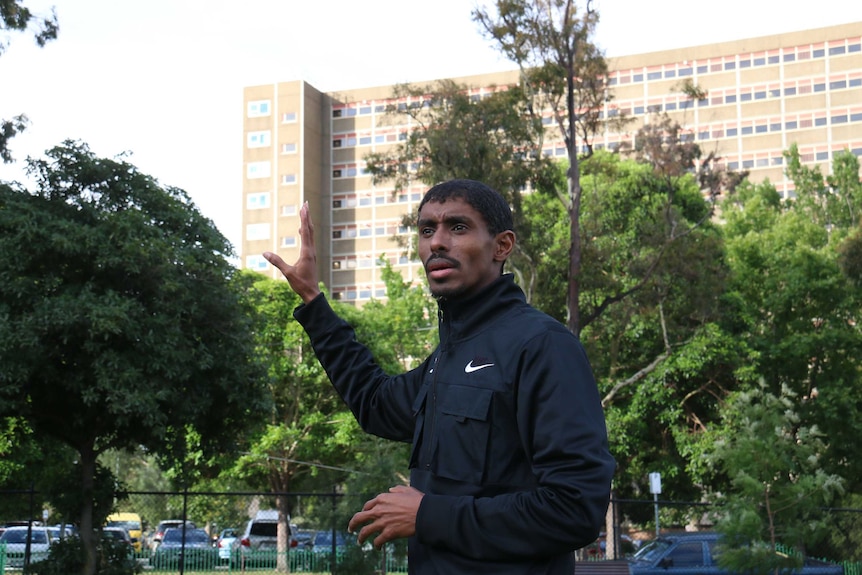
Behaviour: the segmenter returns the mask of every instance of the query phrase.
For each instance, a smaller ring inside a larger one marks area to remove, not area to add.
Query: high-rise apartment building
[[[402,215],[414,213],[425,188],[419,186],[394,194],[391,187],[374,186],[364,169],[364,157],[404,139],[411,126],[382,121],[387,104],[410,105],[410,101],[393,99],[393,85],[323,93],[301,80],[245,88],[244,96],[243,211],[242,266],[275,274],[260,253],[273,250],[292,263],[299,255],[299,207],[307,200],[314,224],[321,278],[335,298],[358,303],[385,296],[378,260],[384,257],[409,280],[422,274],[420,263],[409,260],[395,237],[410,238],[413,230],[402,227]],[[824,28],[610,59],[610,84],[614,97],[606,104],[605,115],[627,114],[636,120],[623,131],[599,134],[593,145],[613,149],[632,138],[639,127],[663,111],[674,117],[705,151],[716,150],[730,169],[748,170],[753,181],[769,179],[784,196],[793,196],[792,184],[784,176],[783,152],[796,142],[805,165],[820,165],[827,174],[834,154],[847,149],[862,157],[862,22]],[[518,78],[514,72],[456,78],[478,96],[492,87],[514,83]],[[693,101],[681,91],[687,81],[708,92],[704,99]],[[567,153],[561,141],[546,141],[544,153],[564,159]]]

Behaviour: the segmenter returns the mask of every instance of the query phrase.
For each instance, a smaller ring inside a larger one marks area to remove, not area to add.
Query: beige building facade
[[[398,143],[412,127],[408,124],[395,125],[383,114],[388,105],[408,106],[413,102],[393,99],[393,85],[323,93],[302,80],[248,87],[244,90],[242,230],[241,266],[279,277],[260,254],[273,250],[292,263],[299,255],[299,207],[307,201],[314,224],[320,276],[333,298],[358,304],[385,296],[379,260],[385,258],[409,281],[422,276],[420,262],[410,260],[396,237],[408,242],[414,230],[402,226],[403,214],[414,214],[425,188],[419,185],[393,195],[393,188],[373,185],[363,166],[365,156]],[[635,119],[624,131],[599,134],[593,145],[611,149],[631,140],[639,127],[664,111],[686,128],[686,137],[698,142],[706,152],[715,150],[728,168],[749,171],[751,181],[770,180],[782,194],[791,198],[794,190],[784,174],[783,152],[796,142],[805,165],[818,165],[828,174],[833,155],[846,149],[862,157],[862,22],[824,28],[610,59],[610,85],[613,95],[603,111],[608,118],[622,113]],[[456,78],[478,97],[488,90],[517,81],[515,72]],[[706,91],[706,98],[693,102],[681,90],[687,81]],[[565,159],[566,151],[561,141],[547,141],[544,154]]]

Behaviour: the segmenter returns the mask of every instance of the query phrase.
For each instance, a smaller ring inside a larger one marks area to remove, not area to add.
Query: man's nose
[[[448,249],[449,238],[448,234],[446,230],[438,229],[434,233],[431,239],[430,247],[433,252],[444,251]]]

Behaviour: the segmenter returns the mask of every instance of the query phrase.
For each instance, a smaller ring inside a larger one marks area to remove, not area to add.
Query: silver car
[[[0,537],[0,544],[5,544],[6,562],[6,568],[24,568],[28,532],[30,528],[30,564],[47,558],[53,538],[48,528],[41,526],[16,526],[7,528]]]

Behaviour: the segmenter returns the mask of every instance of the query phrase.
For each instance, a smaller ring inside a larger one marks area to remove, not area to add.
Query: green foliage
[[[753,389],[733,394],[722,414],[722,424],[714,435],[713,449],[707,455],[710,464],[728,476],[731,482],[728,491],[716,495],[717,501],[723,504],[717,529],[724,534],[725,550],[719,558],[721,565],[732,570],[745,570],[773,564],[771,558],[780,542],[801,549],[825,537],[825,526],[820,508],[830,503],[834,496],[843,492],[843,479],[824,470],[821,460],[827,448],[823,435],[816,426],[805,426],[796,410],[796,396],[788,387],[783,387],[779,396],[774,394],[762,383]]]
[[[815,223],[823,227],[843,229],[853,228],[859,225],[862,220],[862,183],[859,178],[859,160],[855,155],[848,151],[834,155],[831,175],[824,178],[819,166],[809,167],[802,164],[797,145],[794,143],[784,154],[787,165],[787,175],[794,181],[796,194],[794,209],[802,212]]]
[[[0,183],[0,417],[19,417],[26,421],[39,445],[57,442],[77,452],[77,472],[70,467],[56,477],[76,476],[80,482],[75,494],[65,494],[82,502],[76,517],[85,533],[102,512],[97,456],[106,450],[143,447],[180,469],[179,477],[201,473],[213,454],[237,447],[237,435],[252,424],[262,404],[262,371],[254,361],[249,310],[234,279],[235,271],[226,258],[232,253],[228,241],[199,213],[183,190],[166,188],[125,161],[97,158],[84,143],[67,142],[47,152],[47,158],[28,162],[36,190]]]
[[[52,545],[48,556],[45,560],[33,563],[23,572],[27,575],[68,575],[74,573],[82,573],[85,565],[85,554],[81,539],[74,537],[67,537]],[[134,575],[143,572],[143,568],[131,554],[129,545],[125,542],[104,539],[99,544],[97,565],[95,575]]]

